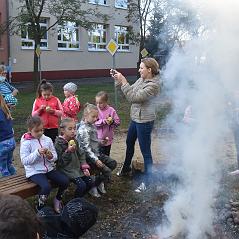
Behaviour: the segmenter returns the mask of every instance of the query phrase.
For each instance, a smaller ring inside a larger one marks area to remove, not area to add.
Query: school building
[[[110,16],[110,19],[106,24],[96,19],[93,22],[93,29],[87,30],[77,25],[73,22],[68,22],[63,26],[58,25],[54,29],[47,32],[41,41],[41,65],[42,77],[50,80],[57,79],[77,79],[85,77],[92,77],[109,76],[109,69],[112,68],[113,62],[111,54],[107,51],[106,46],[111,39],[115,40],[119,46],[115,56],[115,61],[116,69],[120,70],[127,75],[136,75],[137,71],[136,67],[138,59],[138,46],[130,43],[129,36],[129,26],[133,26],[134,30],[140,29],[138,25],[134,25],[128,21],[126,17],[128,13],[127,4],[127,0],[89,0],[87,4],[91,7],[97,7],[100,12]],[[17,35],[5,34],[1,47],[4,57],[0,59],[6,62],[10,59],[10,63],[12,67],[12,77],[13,81],[32,81],[34,46],[34,42],[29,31],[28,25]],[[7,10],[9,16],[16,16],[18,13],[19,1],[11,0],[1,0],[0,9],[1,17],[5,18],[3,7]],[[55,19],[50,15],[42,13],[41,29],[43,29],[55,22]]]

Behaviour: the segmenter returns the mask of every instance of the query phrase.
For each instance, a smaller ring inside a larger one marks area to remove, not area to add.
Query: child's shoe
[[[12,175],[15,175],[16,174],[16,170],[14,166],[13,165],[9,165],[11,166],[8,166],[9,173]]]
[[[43,208],[45,205],[47,201],[47,195],[39,195],[38,198],[37,206],[36,207],[37,211]]]
[[[115,174],[120,177],[123,176],[129,176],[130,172],[132,171],[131,168],[132,167],[126,167],[122,166],[118,172]]]
[[[98,198],[102,196],[98,193],[98,191],[96,187],[94,187],[89,190],[89,194],[93,196],[93,197],[97,197]]]
[[[98,185],[98,189],[102,194],[106,194],[106,191],[104,186],[104,182],[101,182],[99,186]]]
[[[60,214],[63,208],[62,201],[57,199],[58,198],[54,198],[53,205],[54,205],[54,209],[56,213]]]
[[[144,182],[142,182],[135,190],[135,192],[140,193],[145,191],[146,190],[146,186]]]

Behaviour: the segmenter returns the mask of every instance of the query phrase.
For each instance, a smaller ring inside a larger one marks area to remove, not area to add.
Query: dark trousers
[[[69,180],[67,176],[56,170],[53,170],[45,174],[36,174],[30,177],[30,180],[40,186],[40,190],[39,195],[49,195],[51,191],[52,188],[48,180],[48,179],[52,181],[55,184],[59,186],[59,188],[56,197],[59,200],[61,200],[64,192],[67,188],[69,184]]]
[[[58,135],[58,128],[54,128],[50,129],[44,129],[44,135],[50,137],[52,140],[54,144],[56,138]]]
[[[237,153],[237,158],[238,170],[239,168],[239,125],[238,127],[234,126],[232,130],[233,131],[234,139],[235,144]]]
[[[137,123],[133,121],[131,121],[128,131],[126,142],[127,147],[126,151],[126,155],[123,167],[123,169],[131,168],[130,167],[134,153],[136,139],[138,139],[141,152],[143,156],[144,160],[144,166],[145,170],[144,171],[146,175],[151,173],[152,169],[153,159],[152,161],[151,146],[151,133],[153,128],[154,122],[154,121],[143,123]]]
[[[102,168],[98,168],[95,164],[94,165],[90,159],[89,161],[86,157],[86,160],[94,170],[95,168],[99,173],[98,175],[98,172],[95,181],[95,185],[97,186],[102,182],[108,182],[110,179],[112,171],[116,168],[117,164],[117,162],[108,156],[103,154],[100,154],[99,159],[104,165]]]
[[[93,185],[93,181],[91,177],[83,176],[84,177],[79,177],[72,180],[72,181],[77,187],[75,193],[75,197],[83,197],[85,193],[91,189]]]
[[[111,145],[107,145],[109,146],[101,146],[100,149],[100,153],[105,155],[110,156]]]

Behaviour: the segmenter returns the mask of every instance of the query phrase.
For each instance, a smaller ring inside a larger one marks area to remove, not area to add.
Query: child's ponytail
[[[42,79],[42,80],[39,84],[37,90],[36,97],[38,98],[42,97],[41,96],[42,91],[48,90],[52,92],[53,92],[53,85],[49,82],[46,81],[46,79]]]

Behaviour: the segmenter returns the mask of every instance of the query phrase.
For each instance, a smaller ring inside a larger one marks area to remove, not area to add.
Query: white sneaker
[[[102,194],[106,194],[106,191],[104,186],[104,182],[101,182],[99,186],[98,185],[98,189]]]
[[[140,193],[146,190],[146,186],[144,182],[142,182],[135,190],[135,192]]]
[[[235,171],[229,173],[229,175],[233,176],[238,175],[239,175],[239,170],[235,170]]]
[[[98,198],[102,196],[98,193],[98,191],[96,187],[94,187],[89,190],[89,194],[93,196],[94,197]]]

